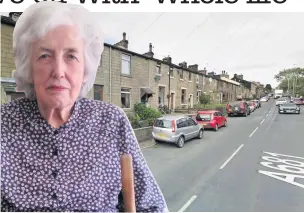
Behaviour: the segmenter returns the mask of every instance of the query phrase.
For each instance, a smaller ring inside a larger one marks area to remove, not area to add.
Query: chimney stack
[[[168,63],[172,63],[172,58],[169,56],[168,56],[164,58],[163,57],[163,61],[167,62]]]
[[[196,64],[192,65],[189,65],[188,68],[189,69],[193,71],[198,71],[198,65]]]
[[[154,54],[152,50],[153,47],[151,42],[149,45],[149,51],[148,52],[143,54],[144,55],[148,57],[149,57],[153,58],[154,56]]]
[[[187,62],[184,61],[184,62],[179,63],[179,66],[186,69],[187,67]]]
[[[114,45],[122,48],[128,49],[128,40],[126,38],[126,34],[127,33],[123,32],[123,39],[119,42]]]

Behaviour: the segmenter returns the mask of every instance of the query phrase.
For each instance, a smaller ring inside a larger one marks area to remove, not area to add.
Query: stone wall
[[[144,141],[149,140],[152,138],[152,128],[154,127],[146,127],[144,128],[134,129],[135,134],[137,139],[139,143]]]

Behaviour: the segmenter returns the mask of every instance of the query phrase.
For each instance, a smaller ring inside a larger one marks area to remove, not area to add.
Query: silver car
[[[299,106],[294,103],[284,103],[286,104],[281,104],[279,107],[279,111],[278,109],[279,114],[288,113],[293,113],[300,114],[300,106]]]
[[[276,106],[280,106],[279,105],[288,103],[288,100],[285,98],[279,98],[278,100],[277,98],[276,105]]]
[[[199,125],[194,119],[188,116],[182,115],[168,115],[157,119],[153,127],[152,134],[153,137],[156,142],[159,141],[174,143],[181,149],[184,145],[185,141],[195,138],[199,138],[199,139],[203,138],[204,129],[203,126]]]

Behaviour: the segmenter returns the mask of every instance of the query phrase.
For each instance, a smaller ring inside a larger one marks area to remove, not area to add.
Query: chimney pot
[[[126,38],[126,34],[127,33],[123,32],[123,39],[125,42]]]
[[[152,43],[150,43],[149,46],[149,52],[152,52]]]

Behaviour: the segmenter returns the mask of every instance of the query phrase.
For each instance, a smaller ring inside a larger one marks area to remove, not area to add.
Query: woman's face
[[[62,108],[69,105],[74,104],[80,93],[84,77],[84,51],[83,42],[79,35],[76,27],[72,26],[60,26],[49,32],[42,38],[34,42],[32,46],[32,55],[31,59],[32,77],[37,98],[37,100],[43,104],[52,108]]]

